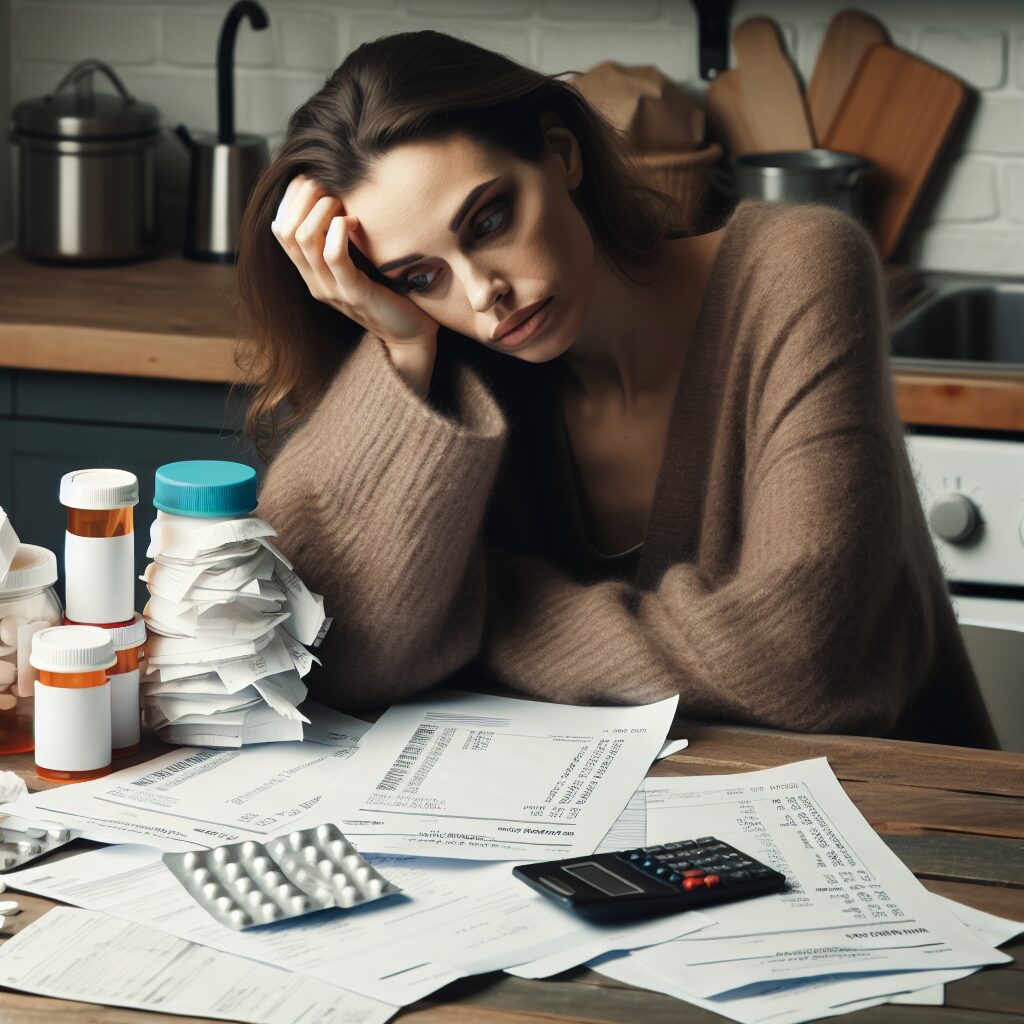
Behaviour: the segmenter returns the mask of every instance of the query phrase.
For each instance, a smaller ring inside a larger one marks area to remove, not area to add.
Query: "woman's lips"
[[[493,342],[506,349],[517,348],[529,341],[543,326],[547,319],[548,309],[552,300],[550,296],[549,298],[536,305],[533,312],[510,330],[493,338]]]

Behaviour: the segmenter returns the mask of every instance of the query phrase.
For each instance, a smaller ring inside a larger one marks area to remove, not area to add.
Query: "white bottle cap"
[[[61,504],[71,508],[91,510],[109,510],[137,505],[139,500],[138,478],[130,472],[118,469],[87,469],[66,473],[61,480],[59,498]]]
[[[116,651],[134,648],[142,645],[147,639],[145,623],[141,614],[136,611],[131,622],[126,624],[102,627],[110,638]]]
[[[19,540],[6,512],[0,506],[0,586],[15,556],[19,544]]]
[[[93,626],[74,625],[49,627],[41,630],[33,635],[30,662],[33,667],[46,671],[69,673],[74,672],[93,672],[107,669],[117,663],[114,646],[106,630]]]
[[[58,577],[57,560],[54,553],[40,546],[23,543],[19,545],[6,575],[0,581],[0,595],[7,597],[13,594],[50,586],[56,583]]]

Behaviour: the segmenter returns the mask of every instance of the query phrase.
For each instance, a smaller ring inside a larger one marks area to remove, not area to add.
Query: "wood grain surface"
[[[732,156],[746,153],[812,149],[815,144],[802,84],[786,51],[778,25],[769,18],[752,17],[738,25],[731,36],[737,65],[717,75],[709,85],[704,98],[708,121],[716,138]]]
[[[872,232],[883,260],[891,257],[903,234],[916,203],[968,98],[967,88],[957,77],[903,50],[883,43],[872,47],[863,59],[823,143],[829,149],[852,153],[870,160],[876,167],[870,190],[873,201],[869,201]]]
[[[820,140],[827,138],[835,116],[868,50],[879,43],[889,43],[889,36],[883,24],[867,13],[857,10],[845,10],[836,14],[830,22],[819,50],[807,89],[807,105],[815,137]]]
[[[691,723],[672,732],[690,738],[689,748],[654,765],[652,776],[729,774],[825,756],[853,801],[890,847],[932,891],[984,911],[1024,921],[1024,755],[867,738],[809,735]],[[712,1024],[727,1019],[668,997],[628,986],[581,968],[545,980],[529,981],[497,973],[461,980],[401,1012],[395,1019],[414,1024]],[[1014,963],[987,969],[946,987],[945,1007],[891,1005],[869,1008],[839,1018],[852,1024],[1007,1024],[1024,1014],[1024,940],[1003,947]],[[5,1024],[150,1024],[195,1022],[199,1019],[41,998],[0,989],[0,1020]],[[28,925],[53,905],[48,899],[18,895],[24,912],[8,921],[9,932],[0,932],[0,940]],[[30,754],[5,759],[35,789],[47,786],[34,776]],[[167,747],[148,739],[139,760],[165,752]]]

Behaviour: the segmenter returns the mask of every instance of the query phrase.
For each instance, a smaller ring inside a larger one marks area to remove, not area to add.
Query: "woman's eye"
[[[431,271],[423,271],[406,277],[403,282],[403,290],[421,292],[427,291],[432,285],[438,274],[437,270]]]
[[[508,202],[503,202],[499,205],[493,206],[482,218],[477,220],[474,227],[474,234],[476,238],[481,238],[493,233],[500,229],[506,221],[509,211]]]

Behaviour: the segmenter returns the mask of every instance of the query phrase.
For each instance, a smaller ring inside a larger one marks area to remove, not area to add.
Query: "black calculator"
[[[540,893],[594,921],[601,922],[643,917],[695,908],[777,892],[784,890],[787,877],[714,837],[705,837],[617,852],[517,866],[512,873]]]

